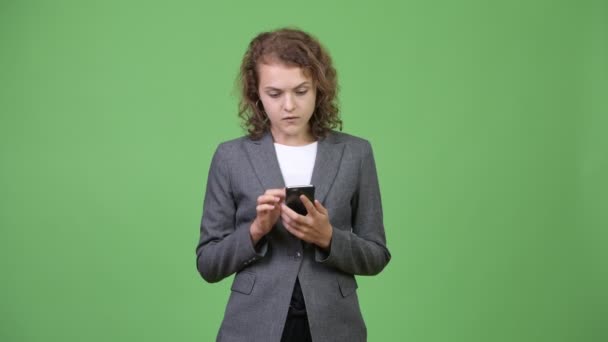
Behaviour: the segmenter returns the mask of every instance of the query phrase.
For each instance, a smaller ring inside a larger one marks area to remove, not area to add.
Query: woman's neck
[[[307,134],[293,135],[277,134],[271,130],[271,133],[273,137],[274,142],[280,144],[290,146],[302,146],[310,144],[316,141],[313,135],[309,132],[305,133]]]

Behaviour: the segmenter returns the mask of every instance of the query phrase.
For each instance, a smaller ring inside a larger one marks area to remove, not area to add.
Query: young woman
[[[252,40],[242,62],[240,73],[241,90],[240,115],[248,132],[247,136],[219,144],[213,157],[208,177],[198,245],[196,249],[198,271],[207,282],[217,282],[235,273],[224,318],[217,337],[217,341],[365,341],[367,335],[356,292],[357,284],[354,275],[376,275],[387,265],[391,257],[386,245],[380,194],[374,159],[369,141],[333,130],[342,126],[336,102],[337,77],[329,55],[316,39],[304,32],[294,29],[280,29],[275,31],[262,33]],[[308,213],[304,217],[285,205],[285,186],[311,184],[315,186],[315,199],[311,202],[305,195],[299,196]]]

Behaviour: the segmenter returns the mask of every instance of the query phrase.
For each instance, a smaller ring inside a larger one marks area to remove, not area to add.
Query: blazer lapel
[[[318,140],[316,159],[312,175],[311,182],[315,187],[315,198],[322,203],[331,187],[337,174],[343,153],[344,147],[343,143],[339,142],[333,133],[329,133],[327,137]],[[248,153],[248,156],[258,179],[264,189],[284,188],[285,184],[277,158],[272,135],[268,132],[259,140],[248,140],[245,145]]]
[[[328,136],[318,141],[316,159],[311,180],[311,184],[315,186],[315,197],[319,202],[323,203],[325,198],[333,183],[338,172],[342,157],[344,148],[344,144],[338,141],[333,133],[330,132]]]
[[[248,140],[245,145],[248,153],[247,154],[253,167],[254,171],[264,190],[271,189],[279,189],[285,187],[285,183],[280,169],[272,136],[270,133],[266,133],[260,140]]]

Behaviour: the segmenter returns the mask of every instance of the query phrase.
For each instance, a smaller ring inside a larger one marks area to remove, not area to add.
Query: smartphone
[[[314,203],[314,195],[315,189],[314,185],[302,185],[300,186],[296,186],[286,187],[286,191],[285,204],[297,213],[304,216],[308,214],[306,208],[301,201],[300,197],[303,193],[310,201]]]

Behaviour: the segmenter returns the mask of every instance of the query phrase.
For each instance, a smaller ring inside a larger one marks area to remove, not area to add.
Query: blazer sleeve
[[[383,222],[383,216],[380,192],[375,162],[371,145],[366,140],[360,165],[358,189],[351,201],[353,216],[352,221],[352,227],[334,227],[329,252],[317,249],[315,257],[317,262],[326,264],[347,273],[358,275],[376,275],[390,262],[391,255],[386,245],[386,240]]]
[[[236,227],[236,204],[231,188],[229,166],[225,158],[230,154],[228,148],[220,144],[214,154],[210,167],[207,182],[200,228],[200,238],[196,249],[197,261],[197,268],[201,276],[208,282],[217,282],[229,276],[264,256],[268,248],[268,243],[264,237],[255,247],[250,236],[248,225]]]

